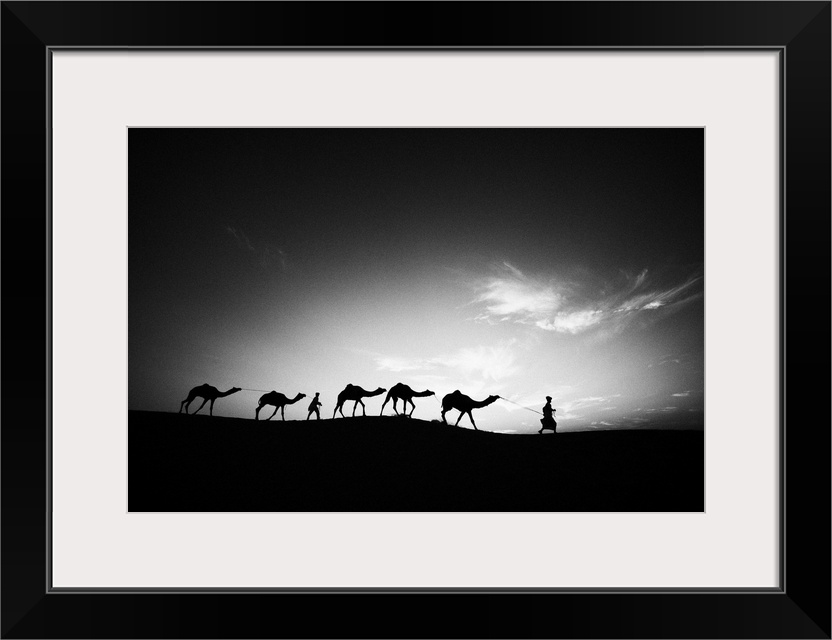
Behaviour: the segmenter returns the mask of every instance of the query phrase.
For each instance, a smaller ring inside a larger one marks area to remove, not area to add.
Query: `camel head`
[[[242,389],[238,387],[233,387],[229,390],[228,395],[241,391]]]

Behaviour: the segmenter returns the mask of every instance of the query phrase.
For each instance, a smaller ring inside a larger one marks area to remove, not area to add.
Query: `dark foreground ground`
[[[335,420],[270,422],[216,417],[130,411],[129,416],[129,511],[688,511],[704,511],[704,433],[700,431],[605,431],[532,435],[498,434],[451,427],[440,423],[394,417],[340,418]]]

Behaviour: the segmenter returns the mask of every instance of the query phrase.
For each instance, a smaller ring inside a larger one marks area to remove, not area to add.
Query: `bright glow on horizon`
[[[391,304],[387,291],[355,291],[353,303],[342,302],[332,314],[297,312],[309,320],[293,327],[284,339],[265,331],[256,344],[246,344],[241,352],[202,350],[195,361],[170,372],[172,379],[189,378],[196,384],[207,382],[223,390],[235,385],[248,389],[277,390],[292,398],[299,391],[308,397],[286,408],[286,420],[306,420],[308,403],[315,392],[321,392],[322,418],[331,418],[337,395],[348,382],[371,390],[404,382],[417,391],[434,390],[437,397],[415,398],[415,419],[439,420],[441,397],[457,389],[479,401],[492,394],[508,399],[474,412],[479,429],[509,433],[526,433],[539,430],[539,413],[547,395],[553,396],[560,431],[605,428],[644,428],[658,423],[654,416],[669,413],[669,400],[685,400],[686,417],[676,426],[699,427],[702,419],[703,389],[690,389],[702,370],[701,353],[680,353],[646,356],[638,344],[650,327],[628,322],[606,338],[603,348],[597,347],[589,332],[602,321],[584,322],[581,330],[552,332],[536,323],[516,322],[489,324],[482,316],[472,317],[442,309],[427,311],[418,297],[415,309]],[[245,391],[216,401],[215,415],[252,418],[260,392]],[[555,309],[550,293],[544,288],[542,300],[535,300],[528,290],[500,312],[524,318]],[[165,391],[170,403],[132,408],[175,411],[189,389],[179,386]],[[364,400],[368,415],[378,415],[386,394]],[[466,289],[451,278],[438,287],[461,294]],[[443,344],[456,346],[446,351],[432,348],[431,335],[441,335]],[[362,328],[366,308],[373,308],[370,326]],[[458,414],[451,410],[446,418],[453,425]],[[344,405],[344,415],[352,415],[353,403]],[[219,380],[210,373],[220,369],[226,374]],[[461,308],[484,301],[476,296]],[[485,337],[494,332],[494,343],[485,343]],[[401,339],[404,329],[413,333],[411,338]],[[384,414],[393,415],[392,404],[388,403]],[[467,416],[459,426],[471,428]]]

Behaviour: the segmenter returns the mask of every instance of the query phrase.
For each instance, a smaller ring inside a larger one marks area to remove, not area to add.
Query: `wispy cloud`
[[[545,319],[539,320],[534,323],[537,327],[547,330],[573,334],[581,332],[600,323],[604,319],[604,315],[601,310],[595,309],[593,310],[584,310],[569,312],[562,312],[558,313],[551,319]]]
[[[605,421],[592,421],[589,426],[593,428],[597,428],[600,426],[616,426],[616,424],[611,422]]]
[[[532,323],[539,317],[546,317],[556,312],[563,304],[567,293],[563,287],[552,283],[543,283],[528,277],[508,263],[503,263],[499,275],[479,281],[476,285],[479,291],[475,301],[485,305],[485,312],[478,318],[482,319],[495,316],[500,317],[512,317]]]
[[[676,365],[681,364],[688,359],[688,354],[678,354],[676,355],[663,355],[653,362],[648,364],[647,368],[659,367],[669,365]]]
[[[472,302],[482,308],[474,319],[479,321],[498,322],[511,321],[562,334],[579,334],[589,330],[605,328],[618,333],[636,320],[649,323],[667,315],[685,303],[702,295],[702,276],[697,272],[674,284],[661,284],[646,269],[635,275],[621,273],[616,282],[594,287],[572,281],[553,279],[545,280],[529,276],[510,264],[504,263],[495,266],[493,275],[473,281],[475,296]]]
[[[613,399],[622,397],[620,393],[608,396],[588,396],[575,399],[567,396],[564,400],[556,399],[553,404],[557,410],[558,416],[560,418],[571,420],[582,418],[583,414],[576,413],[577,409],[593,414],[603,411],[609,410],[615,408],[610,406],[604,406],[609,404]]]
[[[273,266],[277,266],[283,271],[287,270],[288,262],[286,252],[272,243],[264,241],[260,241],[252,242],[242,229],[226,225],[225,230],[230,236],[234,238],[238,247],[246,252],[252,254],[262,268],[269,268]]]

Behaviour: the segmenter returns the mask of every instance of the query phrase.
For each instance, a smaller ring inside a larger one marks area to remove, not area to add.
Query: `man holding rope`
[[[546,403],[543,407],[542,411],[544,416],[540,421],[542,426],[538,433],[542,434],[545,429],[550,429],[556,433],[557,422],[555,420],[553,414],[556,410],[551,405],[552,397],[546,395]]]

